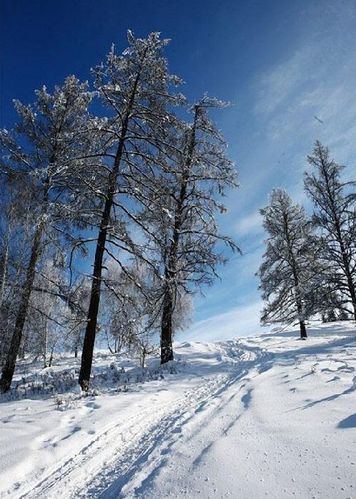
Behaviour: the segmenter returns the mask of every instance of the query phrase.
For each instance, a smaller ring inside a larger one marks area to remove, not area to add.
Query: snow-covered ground
[[[85,398],[76,389],[75,370],[78,366],[76,359],[62,359],[53,369],[40,372],[23,364],[17,379],[21,396],[17,401],[4,396],[0,400],[0,496],[15,498],[104,498],[133,497],[157,499],[166,497],[209,498],[332,498],[356,498],[356,330],[351,324],[338,323],[312,327],[308,342],[298,341],[296,330],[216,343],[184,343],[176,346],[177,360],[162,370],[152,361],[148,372],[142,373],[128,363],[109,355],[98,355],[95,366],[95,390]],[[45,380],[46,395],[35,391],[39,380]],[[50,395],[54,386],[62,395]]]

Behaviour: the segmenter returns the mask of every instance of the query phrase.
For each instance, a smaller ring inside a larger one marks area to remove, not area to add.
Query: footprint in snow
[[[101,407],[100,405],[94,402],[89,402],[84,405],[87,407],[93,409],[97,409]]]
[[[355,369],[353,367],[349,366],[342,366],[338,368],[337,371],[345,372],[350,373],[354,372]]]
[[[199,413],[199,412],[203,411],[206,404],[206,402],[202,402],[195,410],[195,413]]]
[[[5,424],[10,422],[11,420],[15,418],[15,415],[10,415],[8,416],[2,420],[0,421]]]
[[[74,434],[80,431],[81,429],[81,427],[80,426],[76,426],[72,428],[69,434],[64,437],[59,441],[62,441],[67,440],[69,438]],[[58,445],[56,444],[52,446]]]

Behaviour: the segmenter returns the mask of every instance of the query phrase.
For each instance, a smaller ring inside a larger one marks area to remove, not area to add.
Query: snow
[[[38,384],[44,373],[39,367],[21,364],[17,379],[20,395],[16,401],[2,395],[0,406],[0,497],[52,498],[93,497],[112,498],[211,498],[356,498],[356,330],[352,323],[313,325],[307,342],[299,341],[297,329],[215,343],[196,342],[176,344],[177,360],[161,370],[154,359],[145,373],[134,367],[132,362],[102,353],[96,356],[94,389],[89,396],[83,396],[75,385],[70,385],[59,395],[34,390],[34,379]],[[66,378],[78,368],[78,361],[63,357],[46,377],[57,380],[65,370]],[[26,393],[20,390],[21,385],[27,387]]]

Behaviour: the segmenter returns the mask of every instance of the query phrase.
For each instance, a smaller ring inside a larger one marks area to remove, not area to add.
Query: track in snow
[[[131,481],[140,480],[134,485],[138,495],[140,483],[152,475],[155,469],[160,467],[165,456],[174,443],[178,441],[185,426],[194,423],[194,419],[220,404],[222,394],[233,386],[235,394],[243,387],[235,384],[243,379],[248,372],[260,365],[264,366],[273,358],[272,354],[258,348],[249,348],[244,345],[242,350],[239,341],[232,341],[219,345],[222,361],[227,364],[227,374],[212,374],[197,387],[187,390],[184,395],[173,402],[166,403],[153,410],[150,408],[140,412],[133,420],[125,422],[120,421],[109,425],[76,454],[61,462],[51,469],[46,470],[46,475],[28,490],[21,490],[21,498],[33,499],[62,497],[65,490],[65,497],[108,498],[121,497],[121,492]],[[248,393],[241,397],[243,405],[248,400]]]

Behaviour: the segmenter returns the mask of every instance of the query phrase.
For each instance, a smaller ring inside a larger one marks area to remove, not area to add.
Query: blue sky
[[[196,296],[194,323],[185,337],[189,338],[216,339],[258,332],[261,304],[255,276],[262,256],[264,236],[258,210],[267,203],[269,193],[273,187],[285,187],[297,201],[308,205],[302,186],[302,174],[306,167],[306,157],[317,138],[328,145],[337,160],[347,165],[346,174],[355,179],[356,125],[356,1],[300,0],[269,1],[261,0],[230,1],[192,0],[169,1],[69,0],[58,3],[50,0],[0,0],[0,126],[10,127],[14,119],[11,101],[14,97],[27,102],[33,101],[33,90],[45,84],[50,88],[71,73],[83,79],[89,78],[89,68],[102,59],[114,41],[118,48],[126,46],[126,29],[131,28],[137,36],[144,36],[151,31],[161,31],[163,36],[173,39],[166,52],[171,70],[186,81],[183,91],[192,100],[205,92],[231,102],[232,106],[217,115],[217,121],[229,144],[229,155],[237,164],[240,188],[227,196],[228,214],[221,218],[222,229],[234,237],[244,253],[242,257],[234,256],[228,265],[221,270],[221,281],[204,291],[205,297]]]

